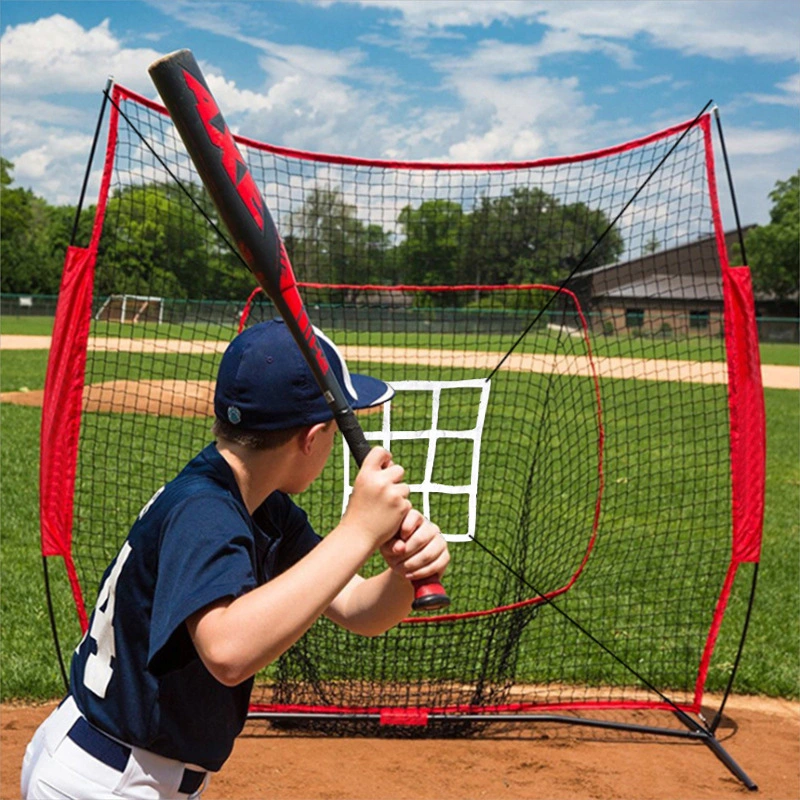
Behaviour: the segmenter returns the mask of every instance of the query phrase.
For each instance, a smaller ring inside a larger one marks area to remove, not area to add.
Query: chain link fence
[[[236,326],[245,302],[181,300],[163,298],[164,312],[162,318],[164,322],[184,322],[192,320]],[[8,318],[54,317],[58,295],[1,294],[0,299],[0,316]],[[760,342],[765,343],[800,344],[800,319],[792,317],[758,317],[757,322]],[[431,322],[458,328],[458,319],[464,314],[454,309],[412,309],[413,313],[431,316]],[[387,313],[387,309],[378,308],[374,310],[376,317],[387,321],[393,316]],[[97,314],[109,299],[102,297],[94,300],[94,310]],[[552,319],[543,319],[543,324],[558,324],[561,312],[555,312]],[[592,322],[593,313],[588,313],[589,327],[594,330],[598,329]],[[622,336],[631,335],[629,330],[621,330],[616,335]],[[672,336],[679,337],[679,333],[673,331]],[[515,326],[519,325],[517,321],[510,321]]]

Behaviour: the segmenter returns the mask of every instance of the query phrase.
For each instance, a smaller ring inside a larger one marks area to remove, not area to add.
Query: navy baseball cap
[[[231,342],[222,357],[215,390],[214,409],[216,417],[245,430],[279,430],[333,420],[333,414],[323,396],[311,370],[283,320],[275,319],[256,324],[246,329]],[[331,340],[314,328],[327,359],[352,408],[361,409],[379,405],[392,398],[394,391],[387,383],[368,376],[350,373],[343,357]]]

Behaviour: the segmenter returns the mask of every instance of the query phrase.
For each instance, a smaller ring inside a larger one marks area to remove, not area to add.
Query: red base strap
[[[395,709],[382,709],[380,715],[380,724],[387,726],[401,725],[406,726],[426,726],[428,722],[428,710],[409,708],[407,709],[397,708]]]

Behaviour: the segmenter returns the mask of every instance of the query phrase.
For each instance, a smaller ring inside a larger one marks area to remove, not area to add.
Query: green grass
[[[53,327],[54,318],[51,316],[16,316],[5,314],[0,317],[0,334],[7,335],[51,335]]]
[[[659,603],[685,602],[688,614],[693,607],[692,586],[705,598],[716,594],[706,575],[676,575],[666,593],[632,543],[652,547],[651,556],[669,561],[668,541],[649,535],[651,523],[642,500],[657,487],[667,511],[657,524],[666,531],[690,531],[681,547],[702,549],[703,543],[723,540],[728,521],[704,517],[696,508],[710,497],[716,508],[719,475],[712,470],[698,473],[694,459],[703,457],[703,442],[714,440],[700,415],[675,422],[655,414],[646,421],[633,414],[615,412],[613,405],[606,410],[607,443],[605,507],[615,526],[603,531],[605,557],[590,560],[584,575],[562,602],[578,619],[591,612],[592,632],[623,654],[642,636],[651,637],[664,665],[663,673],[646,676],[665,685],[684,686],[692,677],[680,671],[702,645],[700,639],[685,643],[661,634],[651,618]],[[3,580],[0,607],[2,626],[0,680],[2,698],[52,698],[62,691],[45,602],[38,542],[38,455],[39,409],[0,405]],[[750,634],[736,683],[737,690],[798,698],[800,623],[800,528],[798,524],[800,408],[796,391],[767,390],[767,499],[763,556]],[[158,423],[159,451],[125,477],[114,473],[114,448],[133,446],[154,420],[133,415],[91,414],[97,441],[95,459],[108,459],[108,484],[129,484],[132,497],[114,496],[98,522],[110,530],[124,529],[132,513],[173,466],[207,438],[207,421],[197,421],[189,440],[166,420]],[[564,473],[557,459],[559,437],[569,435],[570,426],[581,426],[583,439],[590,435],[594,408],[581,379],[565,378],[548,385],[546,377],[505,373],[497,377],[509,390],[536,398],[552,391],[546,440],[554,452],[540,454],[544,468],[537,479],[540,500],[530,510],[536,520],[558,515],[555,533],[579,525],[586,516],[585,500],[565,493],[557,478]],[[527,680],[625,682],[624,676],[571,628],[544,609],[528,626],[519,669]],[[604,396],[616,395],[632,408],[668,408],[681,392],[681,401],[690,395],[696,408],[719,407],[723,387],[689,387],[643,382],[604,381]],[[188,377],[211,371],[212,361],[205,357],[120,355],[116,366],[99,359],[97,377],[112,377],[121,363],[134,379],[164,375]],[[709,689],[723,689],[732,664],[746,606],[750,565],[744,565],[734,591],[708,681]],[[47,354],[40,351],[4,351],[0,359],[0,387],[4,391],[42,388]],[[566,566],[534,576],[548,588],[558,587],[586,541],[562,538],[537,526],[536,546],[556,565],[562,556]],[[48,560],[63,650],[68,654],[79,633],[63,565],[56,559]],[[515,428],[532,432],[510,445],[522,453],[535,445],[538,420],[522,419],[520,407],[505,402],[492,412],[487,430]],[[515,476],[500,475],[488,494],[493,505],[484,509],[499,525],[520,512],[506,499],[513,496]],[[652,452],[644,472],[614,442],[636,434],[638,426],[649,425]],[[453,545],[452,581],[474,568],[466,549]],[[592,462],[584,458],[570,467],[579,471],[573,485],[593,480]],[[576,654],[573,662],[549,662],[550,654],[567,649]],[[485,466],[508,457],[508,452],[487,448]],[[478,592],[490,597],[495,589],[477,574]],[[409,427],[419,412],[412,404],[396,411],[409,416]],[[117,546],[112,536],[99,557],[107,559]],[[420,456],[408,452],[409,469],[419,469]],[[448,377],[472,377],[476,374],[455,370]],[[505,665],[490,666],[500,680]],[[487,650],[476,648],[472,655],[479,660]],[[614,599],[625,595],[625,612]],[[727,465],[721,460],[716,468],[723,476]],[[487,635],[500,636],[502,631],[487,628]],[[608,587],[601,595],[591,590],[598,586]],[[330,519],[314,520],[323,528]],[[436,519],[447,520],[447,508]],[[377,418],[364,418],[368,428]],[[452,508],[454,524],[459,511]]]
[[[2,447],[0,451],[0,495],[2,499],[2,538],[0,542],[2,553],[2,591],[0,595],[0,678],[3,701],[11,698],[42,699],[58,696],[63,689],[46,606],[38,531],[38,446],[40,409],[0,404],[0,427],[2,431]],[[49,559],[49,570],[56,599],[56,615],[64,649],[68,654],[80,635],[74,608],[70,601],[65,569],[59,559]]]
[[[25,351],[19,350],[5,350],[0,352],[0,391],[4,392],[17,391],[28,389],[33,390],[44,388],[48,351],[34,350]]]
[[[800,346],[795,344],[783,343],[764,343],[760,345],[760,356],[763,364],[794,366],[800,366]]]
[[[231,339],[236,333],[236,326],[233,322],[224,325],[201,322],[193,324],[185,322],[171,324],[167,323],[160,324],[150,323],[126,324],[103,321],[92,321],[89,335],[141,339],[166,339],[226,341]],[[53,317],[17,317],[4,315],[0,321],[0,333],[10,335],[52,335]]]

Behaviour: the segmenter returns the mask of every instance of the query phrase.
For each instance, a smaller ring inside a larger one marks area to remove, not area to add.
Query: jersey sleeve
[[[319,543],[321,539],[309,522],[306,512],[294,503],[289,496],[281,492],[274,492],[259,509],[257,520],[264,526],[280,532],[280,545],[277,555],[275,567],[276,574],[283,572],[299,561]]]
[[[212,602],[228,597],[235,598],[257,586],[254,564],[254,544],[252,530],[234,503],[216,496],[195,496],[174,509],[164,532],[159,553],[158,574],[153,601],[148,660],[148,667],[157,675],[182,667],[194,654],[194,649],[184,623],[189,616]]]

